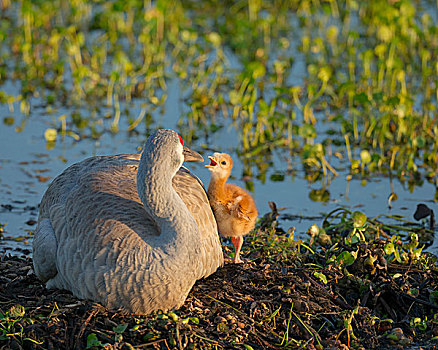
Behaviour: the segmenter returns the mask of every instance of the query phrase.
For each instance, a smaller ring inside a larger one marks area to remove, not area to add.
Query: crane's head
[[[205,165],[209,170],[212,174],[213,176],[217,176],[222,178],[226,178],[230,175],[232,167],[233,167],[233,162],[231,156],[226,153],[215,153],[213,154],[215,155],[207,157],[210,159],[210,164]]]
[[[178,133],[170,129],[157,129],[147,140],[143,152],[143,156],[147,157],[151,166],[155,164],[162,164],[167,167],[172,172],[176,172],[181,166],[184,161],[190,161],[203,162],[203,157],[198,153],[185,146],[181,137]]]

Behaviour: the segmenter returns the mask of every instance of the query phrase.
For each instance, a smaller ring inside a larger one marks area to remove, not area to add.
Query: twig
[[[380,301],[383,306],[390,315],[393,320],[396,320],[397,318],[397,316],[395,312],[394,311],[383,298],[381,295],[378,300]]]
[[[293,315],[299,322],[298,326],[302,325],[302,326],[312,337],[312,338],[316,339],[317,343],[322,347],[321,342],[320,344],[321,339],[317,331],[314,330],[310,325],[306,325],[296,313],[291,309],[291,312]]]
[[[161,339],[151,342],[143,344],[137,345],[133,348],[141,348],[146,347],[157,344],[163,342],[164,342],[167,348],[168,349],[169,349],[166,339]]]
[[[216,345],[222,347],[222,345],[216,341],[199,335],[195,332],[191,333],[196,337],[203,340],[207,341]]]
[[[321,291],[324,295],[328,297],[335,303],[344,308],[349,309],[354,309],[349,304],[335,296],[329,293],[326,289],[304,272],[302,272],[304,276],[304,280],[308,280],[309,281]]]
[[[228,307],[241,314],[241,315],[248,316],[245,313],[224,302],[217,299],[205,293],[202,294],[204,295],[219,303],[224,305]]]
[[[403,292],[399,292],[401,296],[413,301],[427,306],[431,308],[438,309],[438,305],[434,304],[431,303],[414,297],[408,294]]]
[[[90,321],[92,317],[94,317],[99,311],[100,310],[96,307],[95,307],[83,324],[76,338],[78,343],[84,332],[86,327]]]

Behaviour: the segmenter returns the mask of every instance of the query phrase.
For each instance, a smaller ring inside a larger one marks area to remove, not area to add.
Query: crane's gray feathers
[[[35,250],[33,255],[33,259],[41,262],[35,266],[35,273],[39,276],[44,276],[44,282],[53,277],[57,274],[56,262],[56,252],[57,244],[54,230],[49,219],[47,218],[43,218],[38,222],[37,230],[38,234],[34,237],[33,246]]]
[[[187,226],[188,236],[169,241],[168,233],[160,231],[163,226],[145,209],[137,192],[137,175],[141,154],[125,155],[92,157],[69,167],[52,182],[42,199],[38,224],[33,247],[35,272],[39,278],[45,282],[48,288],[67,289],[80,298],[91,299],[112,308],[122,307],[134,313],[147,313],[160,309],[164,310],[176,308],[182,305],[196,280],[209,275],[224,263],[215,220],[203,184],[185,168],[181,167],[172,180],[173,187],[193,217],[175,226],[180,232]],[[190,227],[192,219],[197,227]]]

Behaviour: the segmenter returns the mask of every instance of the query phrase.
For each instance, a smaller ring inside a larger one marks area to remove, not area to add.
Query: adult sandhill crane
[[[258,212],[254,200],[248,192],[236,185],[225,183],[230,175],[233,165],[231,156],[225,153],[214,153],[214,156],[209,156],[210,164],[206,165],[211,173],[211,178],[208,189],[208,193],[211,206],[218,223],[219,231],[222,235],[230,237],[235,248],[234,263],[241,263],[240,255],[240,251],[244,241],[243,236],[254,228]]]
[[[97,301],[110,308],[123,308],[130,312],[140,314],[150,313],[159,309],[163,311],[180,307],[184,302],[195,281],[211,274],[224,262],[216,222],[210,207],[206,193],[200,180],[182,166],[184,160],[203,161],[202,156],[184,146],[181,138],[174,130],[160,129],[148,138],[141,156],[136,154],[93,157],[70,166],[52,182],[42,199],[37,228],[33,244],[33,257],[35,274],[50,288],[67,289],[79,298]]]

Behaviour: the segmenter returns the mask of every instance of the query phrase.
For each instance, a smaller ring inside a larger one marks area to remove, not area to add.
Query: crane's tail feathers
[[[44,282],[45,282],[57,275],[56,260],[57,243],[54,230],[49,219],[46,218],[39,221],[33,242],[33,262],[35,274]]]

